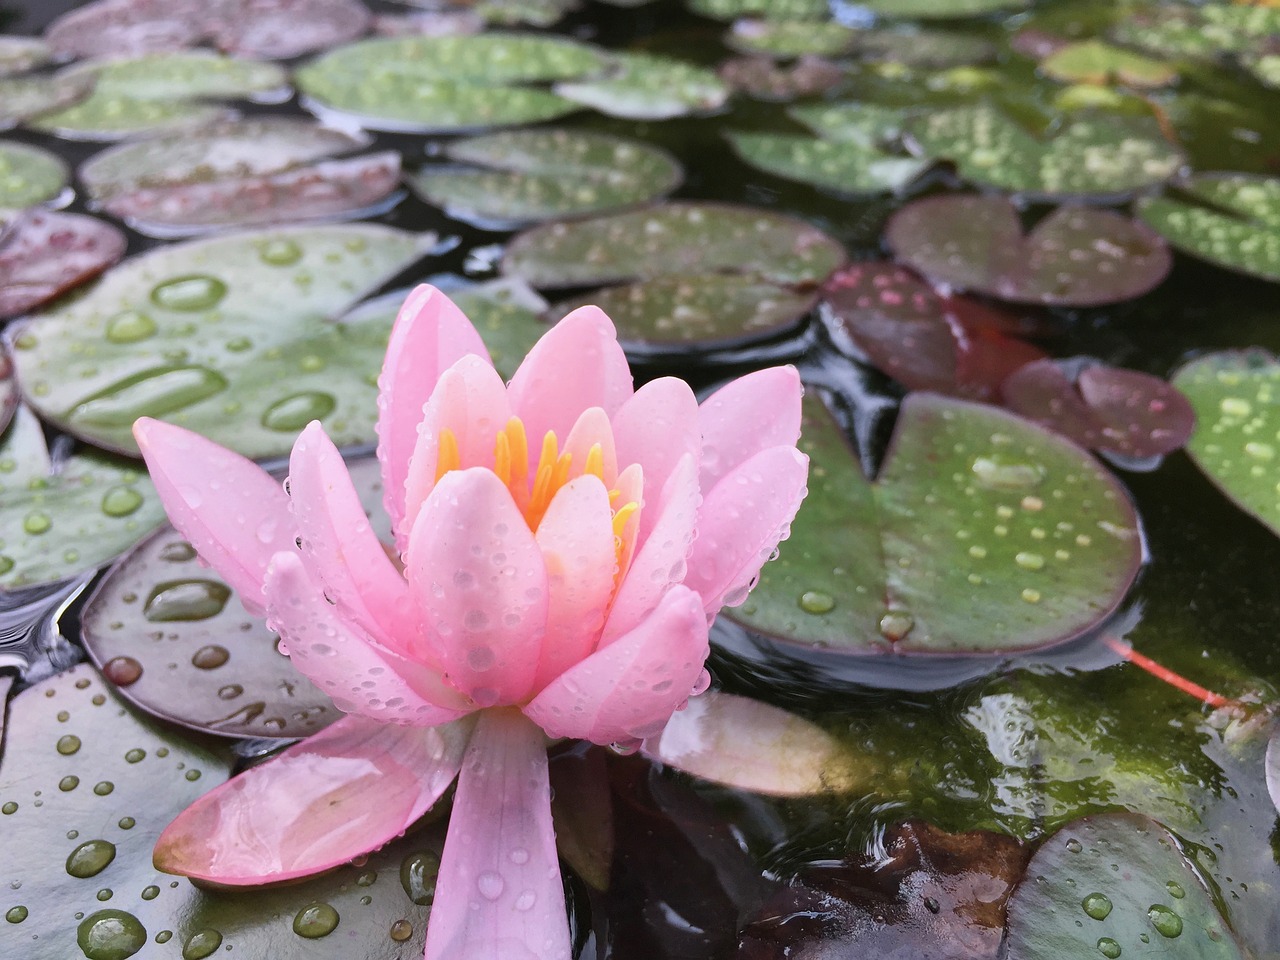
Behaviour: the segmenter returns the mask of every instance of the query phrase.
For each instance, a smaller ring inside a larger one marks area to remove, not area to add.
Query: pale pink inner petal
[[[616,509],[630,503],[641,504],[639,511],[633,514],[626,524],[622,533],[623,543],[618,555],[617,574],[620,582],[627,575],[637,544],[639,524],[645,512],[644,503],[644,495],[646,483],[642,468],[637,464],[632,464],[624,469],[619,475],[614,488],[613,504]]]
[[[453,471],[443,476],[422,508],[410,537],[406,570],[427,640],[432,644],[450,682],[481,706],[520,702],[530,691],[538,665],[548,609],[547,571],[538,545],[507,489],[492,471],[475,468]]]
[[[685,454],[693,455],[696,467],[701,455],[702,439],[697,400],[689,386],[680,379],[665,376],[641,386],[612,418],[619,463],[624,466],[636,463],[641,465],[649,490],[662,490],[675,466]],[[650,509],[641,520],[639,534],[642,542],[646,539],[659,513]]]
[[[525,713],[551,736],[587,739],[597,743],[628,742],[656,734],[666,722],[673,711],[689,697],[700,677],[709,651],[707,622],[699,595],[681,586],[671,588],[651,616],[626,635],[582,661],[553,681],[524,708]]]
[[[234,590],[251,613],[263,611],[262,588],[268,564],[275,552],[293,548],[296,532],[282,484],[247,459],[188,430],[150,418],[140,418],[133,429],[156,488],[174,526]]]
[[[545,739],[539,729],[513,709],[484,711],[470,740],[460,774],[427,930],[425,960],[570,960],[571,944],[551,815]]]
[[[699,417],[704,443],[702,454],[700,487],[705,491],[709,490],[732,470],[760,451],[777,446],[794,446],[800,434],[802,385],[795,367],[781,366],[754,372],[734,380],[711,395],[700,407]]]
[[[254,767],[203,796],[164,830],[154,852],[156,866],[164,871],[230,885],[249,885],[286,880],[321,872],[376,849],[403,832],[432,806],[457,775],[472,725],[470,718],[434,728],[399,727],[349,715],[258,767]]]
[[[579,474],[587,462],[591,448],[598,444],[600,448],[603,482],[611,488],[615,482],[618,474],[618,465],[612,428],[608,415],[599,407],[592,407],[582,412],[566,437],[561,450],[571,456],[571,474]]]

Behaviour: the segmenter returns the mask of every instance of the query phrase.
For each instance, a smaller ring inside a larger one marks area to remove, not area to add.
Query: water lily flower
[[[630,744],[660,731],[675,711],[704,687],[709,622],[725,603],[741,602],[761,566],[784,535],[805,491],[807,460],[795,447],[800,425],[800,384],[794,368],[772,368],[734,380],[700,405],[684,381],[663,377],[636,389],[610,319],[594,306],[577,309],[548,331],[505,385],[471,323],[441,291],[422,285],[409,296],[394,325],[379,385],[378,451],[396,546],[385,547],[371,528],[340,454],[316,421],[296,440],[284,486],[251,462],[177,426],[139,419],[134,431],[170,518],[203,558],[277,631],[294,664],[347,714],[331,726],[207,794],[165,830],[154,853],[159,869],[229,886],[283,881],[332,868],[380,847],[412,825],[458,779],[427,934],[426,958],[568,959],[570,943],[550,809],[547,737]]]

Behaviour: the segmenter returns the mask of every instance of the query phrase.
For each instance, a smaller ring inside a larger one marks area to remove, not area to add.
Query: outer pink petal
[[[471,354],[487,359],[488,353],[479,335],[458,307],[443,293],[430,285],[420,285],[411,292],[398,314],[390,336],[386,357],[379,379],[378,456],[382,465],[385,503],[394,529],[399,529],[403,513],[403,490],[424,406],[442,372],[463,356]]]
[[[433,805],[457,775],[472,725],[471,719],[433,728],[406,728],[349,716],[202,796],[163,831],[154,850],[155,865],[160,870],[228,885],[248,885],[287,880],[321,872],[376,849],[403,832]]]
[[[789,526],[807,490],[808,458],[792,446],[783,446],[759,452],[727,475],[705,496],[699,513],[698,534],[689,558],[685,584],[701,594],[708,616],[713,616],[722,606],[742,603],[748,587],[779,542],[789,534]]]
[[[293,513],[309,570],[322,582],[325,594],[349,617],[383,646],[403,656],[414,656],[416,647],[407,583],[372,529],[342,457],[318,421],[312,421],[295,442],[290,461],[289,489]]]
[[[547,761],[543,733],[513,709],[483,712],[467,749],[452,810],[427,931],[425,960],[571,960],[571,944],[551,816]]]
[[[732,470],[760,451],[777,446],[794,446],[800,434],[802,387],[797,370],[789,365],[758,371],[734,380],[711,395],[700,407],[699,416],[704,442],[702,455],[700,487],[706,492]]]
[[[555,495],[535,534],[547,569],[550,602],[539,668],[532,689],[538,690],[595,649],[613,591],[616,558],[611,509],[607,490],[595,476],[583,476],[569,482]]]
[[[530,692],[539,661],[548,608],[547,572],[539,547],[505,485],[487,468],[452,471],[441,478],[421,511],[410,535],[406,570],[429,643],[433,644],[449,682],[482,706],[519,702]]]
[[[553,737],[583,738],[602,744],[642,739],[658,732],[681,703],[688,698],[700,676],[709,651],[707,622],[699,596],[681,585],[671,589],[651,616],[632,631],[578,664],[555,680],[524,708],[525,713]]]
[[[465,357],[444,373],[423,412],[421,426],[405,483],[405,510],[397,535],[403,553],[418,513],[435,484],[438,462],[438,448],[442,430],[448,429],[455,437],[462,467],[482,466],[491,468],[494,464],[496,434],[503,429],[511,416],[505,385],[500,376],[486,361],[475,357]]]
[[[697,479],[697,462],[693,454],[685,454],[667,481],[667,485],[655,504],[641,512],[657,515],[649,536],[635,553],[630,567],[618,590],[602,636],[602,645],[607,645],[634,628],[651,613],[671,585],[683,581],[687,571],[686,561],[692,545],[697,522],[700,497]]]
[[[274,557],[266,577],[268,624],[279,633],[296,668],[332,699],[339,709],[388,723],[429,726],[455,719],[469,710],[470,704],[425,665],[376,648],[338,617],[338,608],[330,604],[305,570],[301,559],[295,553],[283,552]]]
[[[251,612],[261,613],[263,581],[269,561],[275,552],[293,548],[296,532],[282,484],[247,459],[188,430],[150,418],[140,418],[132,428],[156,488],[174,526],[233,589]]]
[[[510,384],[510,397],[513,410],[524,422],[529,440],[531,462],[536,462],[543,437],[547,431],[554,431],[563,441],[583,410],[600,406],[611,418],[633,393],[631,374],[611,321],[598,307],[588,306],[576,309],[562,319],[538,341],[517,370]]]
[[[692,454],[696,468],[701,455],[702,439],[697,400],[688,384],[678,378],[666,377],[649,382],[638,389],[612,419],[619,464],[624,467],[637,462],[642,467],[647,488],[652,491],[661,491],[681,457]],[[658,516],[658,510],[650,509],[641,514],[640,541],[647,539]]]

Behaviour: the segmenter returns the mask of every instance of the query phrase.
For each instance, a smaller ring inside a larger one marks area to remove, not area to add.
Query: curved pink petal
[[[688,699],[701,674],[709,650],[707,621],[699,595],[681,585],[671,588],[651,616],[626,635],[582,661],[556,679],[524,708],[524,712],[551,736],[580,738],[603,744],[641,739],[657,733],[681,703]]]
[[[789,534],[789,526],[805,494],[809,459],[792,446],[781,446],[759,452],[727,475],[705,496],[699,512],[698,533],[688,561],[689,571],[684,583],[702,595],[708,616],[712,616],[724,605],[737,605],[745,599],[747,589],[778,543]]]
[[[281,552],[273,558],[266,577],[267,625],[279,633],[293,663],[304,676],[330,697],[340,710],[388,723],[427,726],[454,720],[472,706],[427,666],[377,648],[339,618],[337,608],[328,601],[304,568],[303,562],[295,553]]]
[[[432,644],[449,682],[482,706],[519,702],[530,692],[538,663],[548,609],[547,571],[539,547],[507,489],[492,471],[475,468],[450,472],[441,478],[418,516],[410,536],[406,569],[428,642]]]
[[[552,822],[545,741],[541,731],[513,709],[484,711],[471,738],[459,778],[428,923],[425,960],[570,960],[572,950]]]
[[[549,599],[546,634],[532,690],[538,690],[594,649],[613,593],[616,558],[611,509],[607,490],[595,476],[582,476],[559,489],[534,534],[547,568]]]
[[[663,490],[669,476],[684,455],[692,454],[696,466],[701,457],[702,439],[697,399],[688,384],[678,378],[663,377],[642,385],[614,416],[613,427],[619,463],[624,467],[634,463],[641,464],[648,489],[658,491]],[[642,542],[648,537],[658,516],[658,511],[650,509],[641,516],[640,538]]]
[[[373,531],[343,459],[319,422],[313,420],[296,440],[290,457],[289,496],[308,569],[322,582],[325,595],[382,646],[406,657],[417,654],[407,582]]]
[[[133,430],[154,484],[172,523],[208,564],[235,590],[246,607],[255,614],[263,611],[262,588],[267,567],[275,552],[293,548],[296,532],[281,483],[247,459],[188,430],[149,417],[136,420]]]
[[[760,451],[777,446],[794,446],[800,434],[802,385],[797,370],[789,365],[757,371],[734,380],[711,395],[700,407],[699,418],[704,441],[702,456],[700,485],[704,491],[709,490],[732,470]]]
[[[601,450],[602,474],[605,483],[612,486],[618,476],[618,464],[612,427],[608,416],[601,407],[591,407],[581,413],[571,428],[560,449],[571,456],[571,475],[580,474],[586,462],[592,447],[598,444]]]
[[[535,463],[546,431],[554,431],[563,441],[584,409],[600,407],[611,417],[633,393],[632,378],[624,353],[617,342],[614,324],[598,307],[587,306],[576,309],[562,319],[535,344],[512,378],[509,391],[512,408],[525,424],[530,442],[531,463]]]
[[[651,513],[657,517],[650,535],[639,547],[619,588],[603,632],[601,645],[607,645],[632,629],[651,613],[671,585],[684,581],[687,571],[686,561],[694,540],[700,500],[697,477],[697,462],[693,454],[685,454],[669,478],[658,502],[641,514]]]
[[[399,311],[390,336],[384,364],[378,380],[378,456],[382,467],[385,504],[394,529],[399,530],[403,512],[403,491],[423,409],[441,374],[461,357],[471,354],[487,359],[489,354],[479,335],[460,309],[444,293],[429,285],[420,285],[413,290]]]
[[[403,519],[397,535],[403,552],[418,514],[434,486],[438,469],[438,452],[442,431],[449,430],[457,445],[461,467],[494,467],[496,436],[506,425],[511,416],[505,385],[500,376],[487,361],[474,357],[464,357],[442,374],[436,388],[422,412],[420,429],[404,485],[405,497]]]
[[[457,775],[472,725],[470,718],[439,727],[405,728],[350,715],[202,796],[163,831],[154,851],[155,866],[164,872],[197,878],[224,885],[252,885],[304,877],[335,867],[376,849],[403,832],[432,806]]]

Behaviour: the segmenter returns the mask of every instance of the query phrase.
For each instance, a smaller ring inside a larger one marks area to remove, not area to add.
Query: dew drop
[[[412,935],[413,929],[411,924],[407,920],[401,919],[396,921],[391,925],[389,933],[391,940],[398,942],[403,942],[409,939]]]
[[[56,744],[56,749],[59,754],[66,756],[74,755],[81,747],[82,743],[79,737],[73,734],[70,734],[60,737]]]
[[[87,960],[126,960],[134,955],[145,945],[147,936],[145,928],[133,915],[120,910],[108,909],[89,914],[80,924],[77,930],[77,942]]]
[[[79,784],[79,778],[73,775],[69,775],[61,779],[58,785],[61,792],[69,792],[75,789]]]
[[[296,934],[307,939],[316,939],[324,937],[332,933],[339,923],[339,915],[335,908],[326,903],[313,902],[298,912],[293,921],[293,929]]]
[[[48,514],[38,511],[32,511],[26,515],[23,521],[23,528],[26,533],[34,535],[38,535],[46,532],[52,527],[52,521]]]
[[[109,841],[99,839],[87,841],[74,849],[68,856],[66,862],[66,872],[73,877],[84,879],[97,875],[113,861],[116,855],[116,846]]]
[[[19,809],[19,805],[13,801],[7,801],[0,808],[0,813],[7,815],[11,815]]]
[[[1183,927],[1182,918],[1170,908],[1161,904],[1154,904],[1148,910],[1147,915],[1153,926],[1163,937],[1171,939],[1176,938],[1182,933]]]
[[[126,310],[116,314],[107,320],[105,334],[108,341],[118,344],[126,344],[138,342],[157,333],[157,327],[153,319],[146,313],[134,310]]]
[[[1040,554],[1032,552],[1022,551],[1015,555],[1015,564],[1022,569],[1030,571],[1040,571],[1045,565],[1045,558]]]
[[[114,658],[106,663],[103,668],[103,675],[113,683],[120,687],[126,687],[136,682],[142,675],[143,669],[140,663],[132,657],[123,656]]]
[[[204,311],[214,306],[226,296],[227,288],[223,282],[214,277],[206,275],[188,275],[163,282],[152,289],[150,297],[153,303],[170,310],[181,311]]]
[[[484,898],[491,901],[497,900],[501,895],[505,886],[504,880],[497,872],[487,871],[480,874],[477,879],[477,889]]]
[[[312,420],[322,420],[336,408],[336,401],[332,395],[317,391],[307,391],[288,396],[272,404],[262,415],[261,424],[268,429],[281,432],[294,433],[302,429]]]
[[[799,606],[804,612],[816,615],[826,614],[833,610],[836,604],[835,599],[828,592],[810,590],[803,593],[799,599]]]
[[[993,453],[974,459],[971,469],[978,483],[987,489],[1000,490],[1022,490],[1037,486],[1043,481],[1045,473],[1044,468],[1038,465],[1015,459],[1004,453]]]
[[[1116,960],[1121,956],[1122,950],[1120,944],[1112,938],[1104,937],[1097,940],[1097,948],[1100,953],[1109,960]]]
[[[165,546],[160,553],[160,558],[168,562],[187,562],[196,558],[196,551],[187,541],[176,541]]]
[[[1094,920],[1102,921],[1112,912],[1113,904],[1105,894],[1094,892],[1083,898],[1082,907],[1085,913]]]
[[[303,252],[299,244],[290,239],[284,238],[269,241],[261,246],[259,253],[260,259],[265,263],[275,266],[287,266],[295,264],[301,259]]]
[[[891,642],[898,642],[907,636],[914,626],[914,617],[906,611],[889,611],[880,619],[879,628],[881,635]]]
[[[22,905],[11,907],[6,913],[6,920],[10,923],[17,924],[22,922],[28,917],[29,913],[28,908]]]
[[[141,893],[141,898],[145,901],[153,900],[158,896],[160,891],[158,886],[150,885],[145,887]]]
[[[183,960],[203,960],[211,955],[221,946],[223,937],[220,932],[212,928],[204,928],[193,933],[184,944],[182,951]]]
[[[1173,898],[1177,899],[1181,899],[1185,897],[1185,890],[1180,884],[1174,881],[1170,881],[1166,883],[1166,889]]]
[[[110,781],[101,781],[94,785],[93,791],[96,796],[106,796],[111,794],[114,789],[114,784]]]
[[[143,502],[143,496],[133,487],[126,485],[117,485],[109,489],[104,493],[101,503],[101,509],[105,515],[117,518],[127,516],[139,509]]]
[[[421,851],[406,857],[400,867],[400,881],[405,892],[412,902],[419,905],[430,905],[433,901],[436,881],[440,865],[439,856],[429,851]]]
[[[191,659],[191,663],[196,667],[203,670],[215,669],[225,664],[229,658],[229,651],[218,645],[208,645],[196,650]]]
[[[154,587],[144,605],[144,614],[147,620],[153,622],[187,622],[208,619],[215,616],[223,610],[231,594],[230,588],[218,581],[203,579],[161,582]]]

